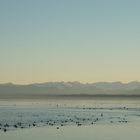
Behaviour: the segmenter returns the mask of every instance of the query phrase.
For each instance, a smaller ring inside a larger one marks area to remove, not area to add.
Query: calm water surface
[[[123,140],[127,139],[128,140],[132,139],[137,140],[140,138],[140,100],[123,100],[119,99],[115,100],[83,100],[58,100],[52,99],[54,100],[0,100],[0,121],[1,127],[0,136],[0,140],[13,140],[17,139],[24,140],[38,140],[36,139],[44,140],[48,139],[49,140],[69,140],[73,139],[78,140],[78,139],[83,140],[87,139],[88,140]],[[6,128],[6,132],[4,132],[5,124],[10,125]],[[19,121],[22,124],[18,125]],[[15,129],[15,123],[17,126]]]

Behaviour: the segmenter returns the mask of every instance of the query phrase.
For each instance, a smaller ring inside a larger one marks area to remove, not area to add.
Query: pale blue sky
[[[0,0],[0,82],[29,83],[35,82],[56,81],[77,81],[86,82],[109,81],[121,81],[126,82],[136,80],[140,80],[140,53],[140,0]]]

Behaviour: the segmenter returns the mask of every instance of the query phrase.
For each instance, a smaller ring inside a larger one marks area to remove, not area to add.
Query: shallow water
[[[18,139],[23,140],[47,140],[86,140],[109,140],[139,140],[140,136],[140,132],[139,134],[140,129],[140,125],[128,125],[125,124],[121,125],[104,125],[86,126],[77,127],[75,126],[65,126],[58,130],[54,127],[45,127],[28,129],[13,131],[11,131],[7,133],[1,133],[0,135],[0,139],[3,140],[14,140]]]
[[[64,139],[89,139],[89,140],[94,138],[96,140],[100,139],[105,140],[113,139],[114,140],[119,138],[125,140],[127,137],[127,140],[132,139],[138,139],[140,135],[139,133],[140,129],[140,100],[19,100],[0,100],[0,129],[1,127],[0,135],[0,139],[4,140],[23,139],[38,139],[43,140],[47,138],[52,140],[59,139],[63,140]],[[6,133],[3,132],[6,128]]]

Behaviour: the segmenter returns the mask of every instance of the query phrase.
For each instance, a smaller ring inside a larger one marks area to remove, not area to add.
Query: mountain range
[[[140,95],[140,82],[136,81],[131,82],[127,83],[117,82],[107,82],[89,83],[81,83],[76,81],[74,82],[52,82],[40,83],[36,83],[25,85],[19,85],[11,83],[0,84],[0,98],[5,97],[14,97],[12,96],[21,97],[31,97],[38,96],[36,97],[50,95],[48,96],[55,95],[55,96],[62,95],[95,95],[93,96],[102,95],[123,95],[127,95],[131,96],[136,95]]]

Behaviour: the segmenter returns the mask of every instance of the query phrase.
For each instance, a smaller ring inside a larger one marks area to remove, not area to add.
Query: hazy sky
[[[58,81],[77,81],[86,82],[109,81],[121,81],[126,82],[136,80],[140,80],[140,0],[0,0],[0,82],[29,83],[35,82]]]

